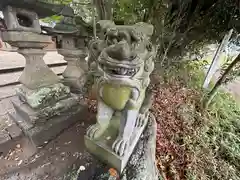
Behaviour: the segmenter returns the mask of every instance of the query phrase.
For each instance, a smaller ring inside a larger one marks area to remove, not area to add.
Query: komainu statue
[[[99,75],[96,80],[98,102],[97,109],[97,123],[89,127],[85,140],[87,148],[98,157],[114,167],[121,172],[124,168],[147,123],[152,99],[151,94],[148,90],[148,86],[150,82],[150,75],[154,68],[154,64],[153,60],[155,56],[155,50],[149,39],[153,32],[153,26],[145,23],[138,23],[132,26],[117,26],[113,23],[110,23],[105,20],[98,23],[105,38],[91,42],[89,52],[89,65],[95,62],[95,68]]]

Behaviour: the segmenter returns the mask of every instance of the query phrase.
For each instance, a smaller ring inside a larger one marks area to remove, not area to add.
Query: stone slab
[[[73,111],[72,112],[68,112],[59,116],[56,116],[47,121],[46,123],[41,126],[38,126],[31,129],[25,132],[25,133],[31,140],[36,147],[41,146],[43,146],[50,141],[60,134],[62,131],[70,127],[70,126],[78,121],[84,120],[84,114],[86,114],[87,110],[87,106],[81,105],[83,106],[79,106],[78,109],[73,109]]]
[[[52,43],[51,36],[43,35],[31,32],[27,32],[21,31],[22,32],[14,31],[5,31],[3,32],[2,33],[2,37],[3,41],[20,42],[30,42],[47,43]]]
[[[8,113],[9,118],[15,122],[18,126],[19,128],[25,131],[30,129],[33,128],[33,124],[28,121],[26,121],[23,117],[19,115],[21,113],[17,111],[16,112]]]
[[[41,146],[45,144],[49,141],[53,139],[60,133],[65,129],[67,128],[79,120],[83,120],[84,116],[84,114],[87,110],[87,106],[83,104],[78,104],[66,111],[54,116],[46,121],[39,122],[35,125],[34,125],[25,119],[24,120],[24,116],[20,116],[18,112],[9,114],[9,115],[18,125],[23,131],[25,135],[27,135],[32,141],[35,146]]]
[[[102,161],[106,163],[117,170],[117,171],[121,173],[124,169],[127,164],[130,157],[140,137],[146,126],[148,121],[145,121],[144,125],[141,127],[135,127],[135,130],[131,137],[129,147],[124,156],[119,156],[113,152],[111,147],[113,143],[113,140],[117,139],[116,138],[117,134],[110,136],[112,133],[114,127],[110,126],[103,135],[99,139],[95,140],[90,139],[88,136],[85,136],[85,145],[90,153],[91,153],[97,157]]]
[[[75,57],[79,58],[83,58],[83,59],[88,56],[86,49],[58,49],[57,52],[61,55],[65,57],[66,56],[68,58],[77,58]]]
[[[52,41],[50,36],[43,35],[31,32],[27,32],[9,31],[4,31],[6,32],[2,32],[2,37],[3,41],[7,42],[11,45],[18,47],[25,48],[43,48],[49,45]]]
[[[53,105],[45,108],[36,110],[31,108],[28,104],[24,103],[20,105],[22,106],[17,106],[14,102],[13,104],[16,114],[16,116],[19,117],[14,119],[15,121],[19,121],[17,119],[19,118],[24,120],[25,122],[31,126],[37,125],[45,122],[52,117],[56,115],[60,115],[65,113],[66,112],[67,112],[73,108],[75,108],[79,106],[79,97],[76,95],[72,95],[71,97],[59,101]]]
[[[11,101],[14,102],[19,105],[21,104],[19,100],[19,99],[14,96],[15,97],[8,98],[1,100],[0,101],[0,144],[1,144],[0,146],[5,146],[1,143],[5,143],[4,144],[22,135],[22,132],[20,128],[18,128],[18,127],[14,121],[10,119],[7,113],[13,111],[13,107]]]

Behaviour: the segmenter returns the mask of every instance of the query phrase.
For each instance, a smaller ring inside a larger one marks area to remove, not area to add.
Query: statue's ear
[[[146,58],[144,66],[144,69],[145,71],[150,73],[151,72],[154,70],[154,63],[152,54],[149,54],[148,58],[147,56]]]

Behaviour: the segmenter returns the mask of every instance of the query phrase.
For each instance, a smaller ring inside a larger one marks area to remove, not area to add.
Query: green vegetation
[[[190,63],[177,65],[159,74],[159,69],[157,73],[162,80],[161,86],[162,88],[156,95],[156,99],[154,113],[159,113],[156,106],[163,111],[170,111],[170,113],[161,113],[162,117],[156,117],[160,126],[158,133],[157,150],[157,156],[159,160],[159,168],[164,179],[185,179],[192,180],[197,179],[210,180],[214,179],[225,180],[236,180],[240,179],[240,108],[229,93],[221,92],[217,93],[210,106],[205,111],[201,107],[201,101],[203,96],[206,92],[201,87],[204,76],[202,72],[202,63]],[[171,107],[167,104],[165,108],[161,105],[166,101],[170,101]],[[158,90],[158,83],[155,85]],[[177,100],[172,100],[174,98]]]

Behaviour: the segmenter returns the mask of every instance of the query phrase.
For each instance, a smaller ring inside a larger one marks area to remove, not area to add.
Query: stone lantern
[[[39,17],[43,18],[44,17],[59,13],[63,15],[67,15],[71,14],[71,10],[65,6],[48,4],[35,0],[30,1],[28,0],[2,0],[0,3],[0,8],[3,12],[7,28],[7,29],[2,35],[3,40],[18,48],[17,52],[24,56],[26,60],[26,64],[23,72],[19,79],[21,85],[16,91],[18,96],[21,101],[22,105],[13,104],[16,112],[9,114],[9,115],[32,141],[35,146],[39,146],[50,140],[60,133],[63,130],[78,120],[79,114],[81,114],[83,109],[83,105],[80,101],[79,97],[71,93],[69,87],[61,83],[60,79],[44,62],[43,58],[46,53],[44,49],[51,41],[51,36],[41,35],[41,28],[39,22]]]

